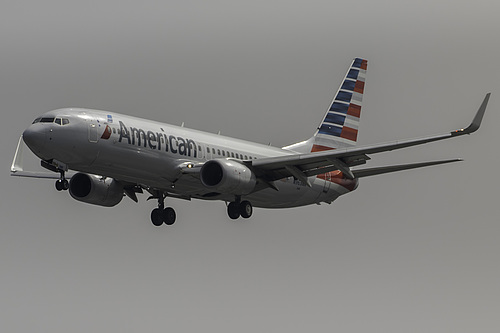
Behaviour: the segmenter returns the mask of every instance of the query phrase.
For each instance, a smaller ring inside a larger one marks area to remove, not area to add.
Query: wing
[[[307,184],[308,184],[307,177],[325,173],[334,170],[341,170],[347,178],[361,177],[432,165],[459,161],[458,159],[420,163],[388,167],[351,171],[349,167],[365,164],[370,159],[367,155],[399,149],[423,144],[473,133],[479,129],[483,117],[491,94],[487,93],[472,122],[467,128],[457,130],[443,134],[418,138],[359,147],[340,149],[318,152],[277,157],[265,158],[244,162],[250,166],[259,178],[266,182],[270,182],[286,177],[293,176]]]

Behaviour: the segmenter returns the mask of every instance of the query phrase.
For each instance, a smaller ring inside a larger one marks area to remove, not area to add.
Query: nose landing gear
[[[60,179],[56,181],[55,186],[57,191],[68,190],[69,188],[69,182],[65,177],[65,171],[63,170],[59,170],[60,175]]]
[[[49,170],[60,174],[60,178],[56,181],[55,186],[57,190],[57,191],[68,190],[69,188],[69,183],[67,179],[65,177],[65,173],[68,169],[67,165],[54,159],[46,161],[45,160],[41,160],[41,166]]]
[[[64,178],[64,175],[63,178],[60,179],[56,181],[55,186],[57,191],[68,190],[69,188],[69,182],[68,180]]]

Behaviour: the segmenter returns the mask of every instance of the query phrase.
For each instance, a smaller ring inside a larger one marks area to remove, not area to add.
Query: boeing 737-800
[[[226,201],[228,214],[231,219],[248,218],[252,215],[253,207],[284,208],[332,202],[341,195],[348,193],[358,188],[358,178],[403,170],[459,161],[455,159],[371,168],[358,168],[370,159],[368,155],[422,144],[472,133],[480,127],[490,94],[486,96],[469,127],[438,135],[360,147],[356,146],[367,65],[367,60],[356,58],[351,64],[341,84],[315,132],[310,139],[281,148],[274,147],[172,125],[111,112],[79,108],[64,108],[48,112],[37,118],[23,133],[19,141],[11,170],[12,176],[55,178],[57,191],[67,190],[74,199],[91,204],[110,207],[117,205],[125,195],[137,202],[137,193],[150,192],[150,199],[156,199],[159,205],[150,213],[153,225],[172,224],[177,220],[175,210],[164,205],[166,198],[217,200]],[[22,150],[24,143],[41,159],[41,165],[52,172],[24,172],[22,165]]]

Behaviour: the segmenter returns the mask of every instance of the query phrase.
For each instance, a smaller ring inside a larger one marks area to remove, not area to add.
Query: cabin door
[[[93,143],[97,143],[98,139],[98,128],[96,120],[93,118],[92,117],[89,121],[88,128],[88,134],[89,142]]]

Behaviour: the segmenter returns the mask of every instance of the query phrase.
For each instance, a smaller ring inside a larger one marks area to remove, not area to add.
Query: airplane
[[[355,57],[314,133],[309,139],[280,148],[159,122],[106,111],[81,108],[63,108],[47,112],[36,118],[20,137],[11,169],[12,176],[58,179],[55,184],[58,191],[68,190],[72,198],[85,203],[108,207],[116,206],[126,196],[138,203],[137,194],[146,192],[159,203],[151,213],[151,220],[154,226],[171,225],[176,221],[176,211],[164,205],[167,198],[213,200],[225,201],[229,219],[250,218],[254,207],[271,208],[284,208],[326,203],[330,204],[340,196],[354,191],[358,186],[359,178],[417,168],[460,161],[462,159],[454,159],[366,168],[360,167],[370,160],[369,155],[413,146],[473,133],[479,129],[490,95],[486,95],[472,122],[468,127],[437,135],[358,147],[356,146],[367,67],[367,60]],[[51,172],[32,172],[24,170],[22,160],[24,143],[41,161],[41,166]]]

